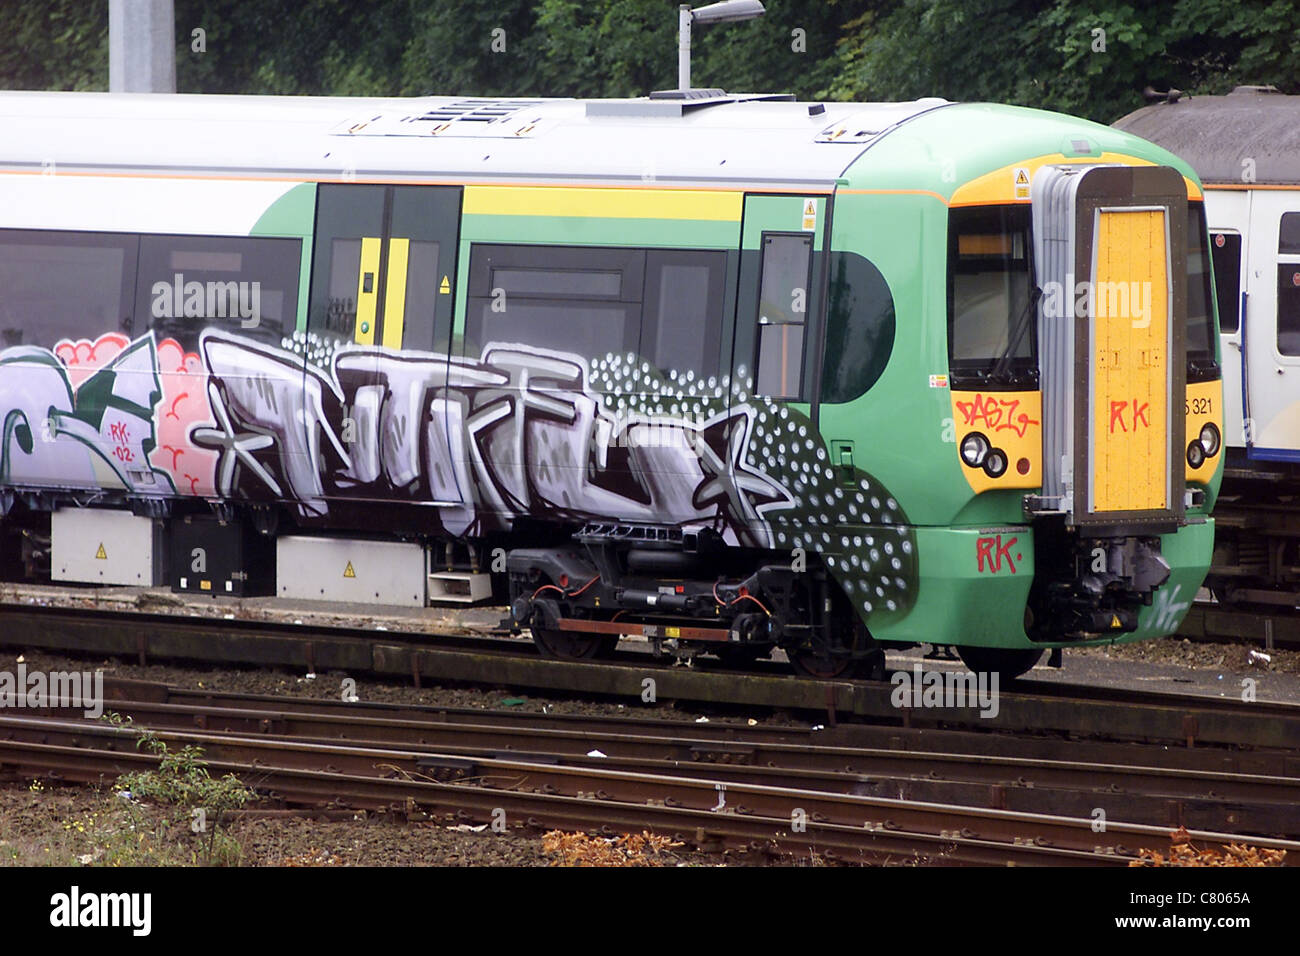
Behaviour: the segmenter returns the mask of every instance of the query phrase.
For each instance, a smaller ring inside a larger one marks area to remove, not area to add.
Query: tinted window
[[[862,395],[877,381],[887,365],[895,337],[895,308],[891,293],[883,276],[871,262],[856,253],[836,252],[831,255],[826,347],[822,386],[822,402],[848,402]]]
[[[1029,210],[1027,206],[954,209],[950,215],[949,246],[949,347],[953,377],[990,371],[1008,351],[1013,368],[1029,369],[1035,357],[1035,330],[1031,312]]]
[[[571,352],[588,357],[636,350],[639,341],[640,301],[644,279],[645,253],[639,250],[545,246],[475,245],[471,254],[466,354],[476,355],[490,343],[515,344]]]
[[[1213,338],[1213,329],[1210,312],[1211,288],[1210,258],[1206,246],[1206,225],[1203,205],[1198,202],[1188,204],[1187,267],[1188,288],[1187,311],[1187,350],[1189,359],[1212,360],[1216,353]]]
[[[1284,213],[1281,219],[1279,234],[1279,254],[1300,255],[1300,212]]]
[[[566,351],[592,358],[620,352],[636,352],[666,374],[673,371],[710,375],[717,373],[724,305],[727,253],[702,250],[655,250],[591,247],[475,245],[470,256],[470,303],[466,331],[466,354],[477,355],[488,343],[510,343]]]
[[[494,309],[492,302],[475,301],[471,316],[478,342],[484,347],[490,344],[531,346],[592,357],[635,349],[635,318],[630,307],[617,304],[566,302],[541,302],[519,298],[503,300],[500,311]]]
[[[802,397],[803,350],[813,244],[811,236],[804,234],[763,234],[758,325],[757,393],[771,397],[796,399]]]
[[[137,313],[142,323],[150,323],[158,338],[173,337],[189,350],[195,347],[202,329],[213,325],[276,344],[296,327],[298,289],[301,269],[301,240],[281,239],[176,236],[142,236],[140,242],[140,268],[137,286]]]
[[[1224,333],[1235,333],[1239,326],[1241,235],[1228,233],[1214,233],[1211,238],[1211,253],[1220,329]]]
[[[699,376],[717,375],[724,303],[727,254],[719,251],[649,251],[640,353],[663,373],[693,371]]]
[[[1277,270],[1277,331],[1278,351],[1285,355],[1300,355],[1300,263],[1279,263]],[[1300,255],[1300,213],[1285,213],[1281,218],[1279,234],[1279,255]]]
[[[362,243],[360,239],[332,239],[329,249],[329,285],[325,329],[341,337],[349,339],[353,338],[357,311],[358,277],[360,269]]]
[[[1281,354],[1294,356],[1300,354],[1300,264],[1283,263],[1278,266],[1277,323],[1278,350]]]
[[[524,269],[503,269],[493,269],[492,282],[494,288],[500,288],[508,294],[538,297],[571,298],[619,298],[622,285],[622,273],[615,271]]]
[[[51,348],[62,339],[95,338],[111,331],[131,336],[137,237],[130,235],[29,231],[0,231],[0,346],[33,345]]]
[[[435,351],[435,320],[439,281],[439,242],[412,240],[409,245],[408,264],[405,293],[405,311],[401,345],[402,349],[415,349],[425,351]],[[385,322],[392,321],[391,316],[386,316]]]

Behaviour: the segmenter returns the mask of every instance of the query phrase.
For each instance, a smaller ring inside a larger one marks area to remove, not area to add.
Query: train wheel
[[[798,675],[818,680],[850,679],[857,675],[859,662],[849,657],[832,657],[809,650],[789,651],[788,657],[792,667]]]
[[[1012,649],[977,647],[964,647],[958,646],[957,652],[961,659],[972,672],[998,673],[1001,681],[1013,680],[1028,672],[1035,666],[1044,653],[1044,648]]]
[[[608,657],[614,650],[617,644],[617,637],[601,635],[590,635],[566,631],[539,628],[533,627],[532,631],[533,639],[542,656],[549,659],[579,661]]]

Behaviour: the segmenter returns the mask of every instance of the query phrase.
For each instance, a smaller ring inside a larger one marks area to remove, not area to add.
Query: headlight
[[[987,474],[993,478],[997,478],[1006,472],[1008,465],[1008,460],[1005,452],[999,449],[992,449],[985,458],[983,467]]]
[[[1221,438],[1218,428],[1212,423],[1207,423],[1201,430],[1199,438],[1199,442],[1203,449],[1206,458],[1214,457],[1220,447]]]
[[[978,467],[983,464],[990,449],[990,445],[987,439],[981,434],[977,432],[971,432],[962,439],[960,450],[960,455],[965,464],[971,467]]]
[[[1190,443],[1187,449],[1187,460],[1192,469],[1197,469],[1204,463],[1206,456],[1205,449],[1200,441],[1197,440]]]

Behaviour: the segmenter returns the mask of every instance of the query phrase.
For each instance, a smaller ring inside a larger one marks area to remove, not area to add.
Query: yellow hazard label
[[[210,580],[200,580],[200,589],[204,591],[208,591],[212,589],[212,585]]]
[[[1030,198],[1030,173],[1028,167],[1017,167],[1014,171],[1014,194],[1016,199],[1025,199]]]
[[[442,278],[439,288],[440,294],[449,294],[450,288],[449,277],[445,274]]]
[[[1122,623],[1120,619],[1119,619],[1117,615],[1113,615],[1111,625],[1112,628],[1122,628]]]
[[[348,578],[355,578],[356,576],[352,563],[348,561],[342,576]]]
[[[676,638],[680,637],[680,628],[676,627],[665,627],[665,635],[670,638]]]
[[[104,546],[101,541],[95,555],[95,559],[106,559],[107,555]]]
[[[812,199],[807,199],[804,205],[804,216],[816,216],[816,201]]]

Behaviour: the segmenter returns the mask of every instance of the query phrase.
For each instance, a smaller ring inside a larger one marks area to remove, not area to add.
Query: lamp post
[[[709,23],[734,22],[752,19],[762,16],[765,11],[760,0],[725,0],[693,9],[688,4],[682,4],[679,8],[679,89],[683,91],[691,89],[691,73],[690,56],[692,23],[697,22],[702,24]]]

